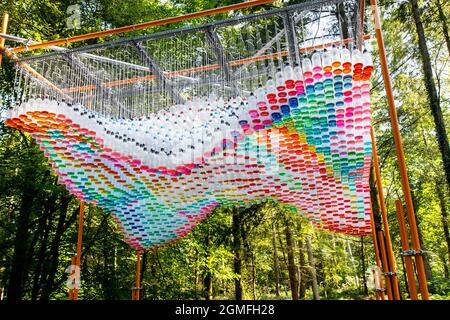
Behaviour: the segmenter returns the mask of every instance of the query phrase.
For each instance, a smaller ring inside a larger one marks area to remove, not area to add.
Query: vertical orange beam
[[[381,262],[379,253],[380,253],[378,245],[378,238],[375,226],[374,216],[373,215],[372,204],[370,204],[370,205],[371,227],[372,231],[375,255],[376,264],[379,269],[382,270]],[[383,300],[385,299],[384,294],[381,290],[376,292],[377,298]],[[381,284],[382,289],[383,287],[382,278],[381,280],[380,278]]]
[[[7,33],[7,29],[9,18],[8,12],[7,14],[6,11],[3,15],[2,19],[1,32],[2,33],[6,34]],[[0,67],[2,63],[2,62],[4,46],[5,44],[5,40],[4,38],[0,38]]]
[[[134,293],[132,296],[132,300],[140,300],[140,281],[141,265],[140,260],[141,252],[139,249],[136,253],[137,257],[136,268],[136,283]]]
[[[382,261],[385,278],[386,288],[389,301],[390,300],[394,300],[393,290],[392,287],[392,283],[390,279],[390,276],[386,273],[389,272],[388,263],[386,255],[386,251],[383,232],[382,231],[378,231],[378,236],[379,242]]]
[[[410,249],[406,226],[404,216],[403,208],[401,200],[396,200],[395,205],[396,203],[396,210],[399,226],[400,236],[402,244],[402,251],[409,251]],[[405,266],[407,277],[408,282],[407,284],[409,289],[411,300],[418,300],[417,290],[415,280],[413,264],[412,260],[412,256],[404,256],[405,260]]]
[[[80,200],[80,207],[79,220],[78,231],[77,248],[77,252],[75,265],[79,268],[80,268],[80,264],[82,247],[82,235],[83,231],[84,215],[84,202]],[[74,300],[78,300],[78,293],[79,289],[74,289]]]
[[[402,189],[405,200],[406,208],[408,216],[411,234],[412,244],[414,250],[421,253],[421,248],[414,211],[413,203],[410,188],[402,142],[393,93],[388,64],[382,31],[381,30],[381,19],[378,9],[377,0],[370,0],[372,8],[372,13],[375,25],[375,31],[379,53],[384,83],[389,109],[390,117],[397,156],[401,179]],[[429,300],[429,295],[424,266],[423,257],[419,254],[415,256],[419,281],[420,291],[424,300]]]
[[[382,218],[383,226],[385,233],[385,240],[387,256],[388,266],[388,271],[393,273],[392,279],[392,283],[394,295],[394,298],[399,300],[400,298],[398,282],[396,266],[395,260],[392,249],[392,244],[390,236],[390,231],[388,221],[387,212],[383,190],[381,178],[381,174],[378,157],[374,132],[373,128],[372,126],[370,131],[371,135],[372,145],[372,150],[374,165],[375,174],[377,186],[380,205],[380,209]]]

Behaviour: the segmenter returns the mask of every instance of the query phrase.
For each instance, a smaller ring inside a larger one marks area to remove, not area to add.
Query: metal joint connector
[[[423,254],[423,250],[421,250],[417,251],[412,249],[410,250],[401,251],[400,254],[402,256],[410,256],[421,255]]]

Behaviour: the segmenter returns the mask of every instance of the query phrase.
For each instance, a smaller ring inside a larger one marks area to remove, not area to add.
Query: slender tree
[[[240,208],[232,208],[232,227],[233,243],[234,265],[234,272],[236,277],[235,280],[235,300],[243,300],[242,274],[242,261],[241,257],[242,247],[242,241],[241,228],[242,230],[241,221],[241,212]]]
[[[441,1],[440,0],[436,0],[436,5],[438,9],[439,17],[439,19],[442,25],[442,30],[443,34],[446,44],[449,55],[450,53],[450,39],[447,22],[447,19],[444,12]],[[448,6],[448,1],[447,4]]]
[[[275,293],[276,297],[280,297],[280,281],[279,272],[280,274],[279,265],[278,256],[276,240],[275,223],[272,223],[272,236],[273,256],[274,264],[275,284]]]
[[[294,253],[294,246],[292,237],[292,233],[290,225],[289,217],[285,217],[285,231],[286,243],[288,258],[288,268],[290,283],[290,287],[293,300],[299,300],[298,284],[297,273],[297,269],[295,264]]]
[[[312,288],[313,292],[314,300],[320,300],[319,290],[318,285],[316,270],[315,262],[311,244],[310,238],[306,236],[306,244],[308,255],[308,259],[311,276],[312,282]]]

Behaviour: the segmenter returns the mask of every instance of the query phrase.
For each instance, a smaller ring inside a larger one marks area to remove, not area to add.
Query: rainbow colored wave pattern
[[[368,54],[357,52],[350,55],[336,49],[338,53],[315,53],[311,59],[303,59],[301,66],[287,66],[249,97],[239,100],[234,109],[229,107],[230,102],[218,102],[223,105],[216,114],[222,123],[232,126],[225,138],[183,163],[165,162],[158,158],[154,162],[148,161],[146,145],[140,152],[133,152],[128,141],[121,136],[117,141],[107,135],[113,127],[124,126],[97,115],[97,119],[82,107],[49,100],[33,99],[15,109],[6,121],[7,125],[32,134],[63,184],[78,198],[103,208],[112,214],[119,224],[127,242],[134,248],[149,248],[169,243],[184,236],[217,205],[244,205],[270,198],[298,209],[320,228],[356,235],[370,234],[370,210],[369,173],[371,160],[369,79],[373,68]],[[142,126],[142,120],[128,120],[125,124],[131,128]],[[176,142],[186,136],[186,132],[174,133],[168,138]]]

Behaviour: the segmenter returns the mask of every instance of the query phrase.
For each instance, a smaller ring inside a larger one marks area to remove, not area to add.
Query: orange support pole
[[[419,239],[416,221],[410,188],[402,142],[397,115],[391,81],[390,77],[383,36],[381,29],[381,19],[378,9],[377,0],[370,0],[372,8],[372,14],[374,19],[376,36],[385,88],[389,109],[390,117],[397,156],[401,179],[402,189],[405,201],[410,227],[412,243],[413,249],[417,252],[421,252],[421,247]],[[429,300],[428,286],[427,284],[424,265],[423,258],[420,254],[416,254],[415,257],[419,281],[420,291],[424,300]]]
[[[83,231],[84,215],[84,202],[80,200],[80,206],[79,221],[78,230],[77,249],[77,253],[75,263],[76,267],[80,268],[81,255],[82,247],[82,235]],[[78,300],[78,293],[79,289],[74,289],[74,300]]]
[[[396,203],[396,210],[399,226],[400,235],[402,246],[402,250],[407,253],[410,249],[406,226],[404,216],[403,208],[401,200],[396,200],[395,205]],[[417,288],[415,280],[413,264],[412,260],[412,256],[408,255],[405,255],[405,266],[407,277],[407,283],[409,290],[410,296],[412,300],[418,300]]]
[[[222,7],[200,11],[179,16],[166,18],[123,27],[76,36],[69,38],[61,39],[35,44],[31,44],[27,46],[23,46],[14,48],[13,51],[17,53],[29,50],[33,50],[55,45],[66,45],[70,43],[107,36],[138,30],[146,29],[147,28],[193,19],[236,10],[242,9],[274,2],[276,0],[255,0],[253,1],[248,1]]]
[[[1,32],[6,34],[8,25],[9,17],[8,13],[5,12],[3,15],[2,19]],[[0,67],[2,63],[2,62],[4,46],[5,44],[5,40],[4,38],[0,38]]]
[[[371,135],[372,145],[372,150],[374,165],[375,174],[377,186],[380,205],[380,209],[382,218],[383,226],[385,233],[385,243],[387,255],[388,268],[388,272],[392,272],[392,287],[395,299],[400,301],[400,296],[399,289],[396,266],[394,255],[393,256],[392,244],[390,236],[390,231],[388,221],[387,212],[382,184],[381,178],[381,174],[376,146],[376,142],[373,128],[372,126],[370,131]]]
[[[372,204],[370,204],[371,220],[371,224],[372,232],[374,247],[376,264],[379,269],[382,270],[381,262],[379,252],[380,254],[378,243],[378,238],[377,233],[375,227],[375,223],[373,215]],[[383,300],[385,299],[383,291],[376,291],[377,301],[379,297],[382,301]],[[383,286],[382,279],[380,279],[381,283],[382,288]]]
[[[383,272],[385,276],[385,280],[387,293],[389,301],[390,300],[394,300],[393,290],[392,287],[392,283],[388,274],[389,271],[385,245],[383,232],[382,231],[378,231],[378,237],[381,255],[383,267]]]
[[[140,300],[140,281],[141,265],[140,261],[141,251],[138,250],[136,253],[137,257],[136,268],[136,285],[133,291],[132,292],[132,300]]]

